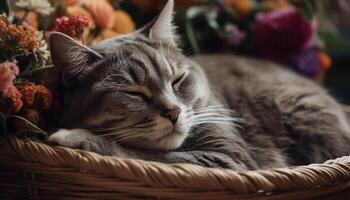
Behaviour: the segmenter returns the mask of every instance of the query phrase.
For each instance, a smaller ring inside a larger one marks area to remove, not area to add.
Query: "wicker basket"
[[[30,140],[26,141],[11,137],[1,137],[0,142],[0,199],[131,199],[143,198],[190,199],[246,199],[250,200],[261,199],[275,200],[280,199],[286,200],[293,199],[350,199],[350,155],[320,164],[288,168],[281,168],[277,169],[239,172],[230,170],[206,168],[189,164],[166,164],[130,159],[103,156],[89,152],[61,147],[53,147]]]

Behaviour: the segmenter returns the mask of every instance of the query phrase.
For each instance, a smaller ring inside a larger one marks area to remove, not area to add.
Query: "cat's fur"
[[[53,33],[50,37],[50,44],[54,64],[59,70],[66,86],[61,124],[65,128],[50,136],[49,140],[64,146],[89,150],[105,155],[112,155],[158,161],[168,163],[191,163],[211,167],[219,167],[235,169],[257,169],[322,162],[328,159],[350,154],[350,129],[346,118],[337,102],[327,95],[325,91],[312,82],[293,73],[274,63],[248,58],[230,55],[205,55],[186,58],[177,47],[171,23],[173,4],[170,0],[156,21],[132,34],[111,39],[96,45],[90,49],[79,44],[63,34]],[[176,108],[181,110],[176,123],[172,124],[168,113]]]

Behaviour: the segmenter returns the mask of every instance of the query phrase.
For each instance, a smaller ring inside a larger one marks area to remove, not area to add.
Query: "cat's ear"
[[[176,27],[173,24],[174,0],[168,0],[167,4],[165,6],[155,21],[149,25],[147,32],[149,38],[156,40],[160,40],[167,41],[173,44],[174,45],[176,45],[177,34],[176,36],[175,31]]]
[[[79,43],[72,38],[62,33],[56,32],[52,32],[49,36],[49,44],[53,63],[58,70],[62,76],[64,83],[66,83],[72,79],[77,80],[83,76],[88,70],[90,70],[94,63],[103,58],[103,56],[91,49]]]

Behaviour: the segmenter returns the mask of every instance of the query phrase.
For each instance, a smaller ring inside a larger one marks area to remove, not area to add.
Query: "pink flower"
[[[78,14],[79,15],[73,15],[68,17],[64,16],[55,20],[55,29],[56,31],[64,33],[72,37],[79,38],[83,33],[85,27],[89,27],[90,25],[89,19],[86,17],[82,15]]]
[[[254,49],[259,56],[279,61],[286,61],[300,54],[314,42],[317,26],[316,21],[308,22],[300,13],[296,8],[292,7],[287,9],[277,10],[267,13],[263,13],[257,14],[255,25],[253,29],[255,34],[254,41]]]
[[[13,87],[14,89],[13,82],[18,74],[19,73],[19,69],[17,65],[17,61],[15,60],[10,62],[8,61],[5,62],[0,64],[0,92],[1,92],[3,97],[8,98],[12,97],[12,96],[14,92]]]

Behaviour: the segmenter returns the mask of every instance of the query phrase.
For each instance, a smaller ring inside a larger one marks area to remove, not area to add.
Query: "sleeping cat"
[[[167,163],[190,163],[210,167],[228,168],[238,170],[271,168],[322,162],[328,159],[350,154],[350,128],[347,120],[338,103],[315,84],[271,62],[230,55],[204,55],[187,58],[176,45],[176,38],[172,24],[173,0],[169,0],[157,20],[134,33],[106,40],[90,48],[82,45],[62,33],[52,33],[49,38],[53,62],[60,73],[65,87],[64,101],[61,122],[62,129],[50,136],[49,141],[64,146],[92,151],[105,155],[111,155],[157,161]]]

